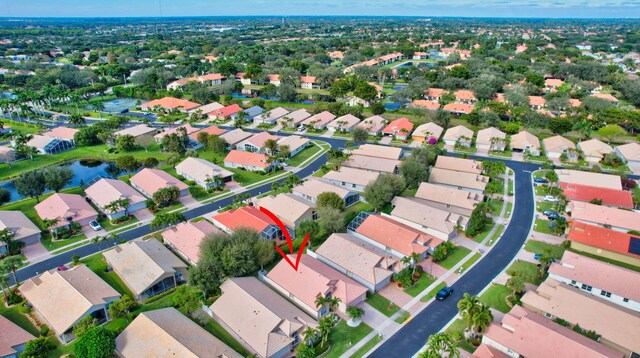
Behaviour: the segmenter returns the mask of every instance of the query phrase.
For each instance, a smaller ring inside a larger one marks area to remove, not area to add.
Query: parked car
[[[61,265],[57,267],[57,270],[60,271],[66,271],[68,269],[65,265]]]
[[[534,178],[534,182],[537,183],[545,184],[549,183],[548,180],[547,180],[543,178]]]
[[[435,298],[438,300],[442,301],[444,300],[451,295],[454,291],[454,289],[450,287],[446,286],[445,287],[438,291]]]
[[[551,195],[548,195],[544,197],[544,201],[549,202],[558,202],[559,200],[558,198]]]
[[[552,213],[548,215],[547,214],[548,219],[554,221],[552,220],[557,220],[561,218],[562,216],[557,213],[553,212],[555,213]]]
[[[102,226],[96,221],[94,220],[89,223],[89,224],[91,228],[95,231],[98,231],[103,229]]]
[[[543,254],[537,253],[534,255],[534,258],[537,260],[539,260],[542,255]],[[556,259],[552,257],[551,260],[552,262],[556,262]]]
[[[298,132],[302,132],[304,131],[306,127],[304,125],[300,125],[297,129]]]
[[[544,210],[543,213],[543,215],[547,216],[555,214],[556,214],[558,213],[552,210]]]

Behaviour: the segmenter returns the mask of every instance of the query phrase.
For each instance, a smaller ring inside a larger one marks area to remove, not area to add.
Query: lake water
[[[65,188],[77,187],[90,181],[98,176],[111,178],[115,178],[121,174],[121,173],[112,163],[92,160],[80,160],[61,165],[62,166],[68,167],[73,171],[74,176],[70,184],[68,184]],[[8,189],[11,194],[11,202],[24,199],[17,191],[13,181],[0,182],[0,186]]]

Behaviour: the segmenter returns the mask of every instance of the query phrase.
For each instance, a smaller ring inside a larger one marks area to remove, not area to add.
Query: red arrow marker
[[[293,243],[288,231],[285,226],[277,216],[264,207],[260,207],[260,211],[264,213],[275,222],[280,229],[283,233],[287,241],[288,246],[290,254],[294,254]],[[295,265],[278,245],[276,249],[286,262],[291,265],[294,270],[297,271],[301,257],[304,252],[304,249],[310,237],[310,233],[307,233],[300,247],[296,257]]]

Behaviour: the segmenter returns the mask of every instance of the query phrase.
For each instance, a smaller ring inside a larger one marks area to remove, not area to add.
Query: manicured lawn
[[[476,242],[481,243],[486,237],[493,228],[495,225],[496,224],[489,226],[485,226],[484,230],[471,239],[475,241]]]
[[[406,197],[414,197],[418,189],[416,188],[412,189],[408,188],[401,193],[401,196]]]
[[[344,320],[341,320],[331,331],[328,338],[330,349],[322,356],[325,357],[336,358],[341,356],[345,352],[355,344],[361,340],[373,330],[370,327],[363,323],[362,323],[357,327],[349,327]]]
[[[536,231],[542,233],[554,235],[553,234],[548,226],[549,221],[541,219],[536,219],[535,222],[534,227],[534,231]]]
[[[442,282],[439,284],[426,295],[422,298],[421,297],[421,302],[427,302],[432,299],[436,295],[438,291],[448,285],[444,282]]]
[[[24,314],[20,313],[18,309],[20,305],[16,305],[9,307],[6,306],[4,302],[0,301],[0,314],[8,319],[28,332],[37,337],[39,336],[39,331]]]
[[[58,249],[72,244],[77,243],[87,238],[85,234],[80,234],[65,240],[59,240],[53,241],[52,236],[50,235],[44,235],[41,241],[43,245],[46,249],[50,251]]]
[[[330,169],[329,168],[321,167],[320,169],[315,172],[314,172],[312,176],[317,177],[322,177],[330,171]]]
[[[464,331],[466,327],[466,322],[462,319],[456,319],[444,332],[451,334],[453,339],[458,341],[458,346],[468,352],[473,353],[476,348],[468,341],[464,337]]]
[[[533,173],[534,178],[544,178],[545,174],[549,171],[547,170],[538,170]]]
[[[556,259],[560,259],[564,253],[565,249],[558,245],[553,245],[545,242],[534,240],[528,240],[525,246],[525,250],[534,253],[542,253],[546,251],[544,250],[549,250],[552,257]]]
[[[495,200],[491,200],[489,204],[491,208],[492,215],[497,216],[499,216],[501,213],[504,203],[503,201]]]
[[[501,225],[498,225],[494,233],[491,238],[486,244],[486,246],[492,246],[496,241],[505,229],[504,225],[500,224]]]
[[[93,271],[101,278],[117,291],[122,294],[129,294],[133,299],[135,296],[125,284],[119,276],[113,271],[107,272],[107,264],[102,254],[99,253],[91,256],[80,261],[83,263],[89,268]]]
[[[378,335],[376,335],[365,344],[352,355],[351,358],[361,358],[381,341],[382,339],[383,338]]]
[[[495,284],[485,291],[480,297],[480,300],[487,305],[501,312],[505,313],[509,312],[511,308],[506,302],[506,298],[511,292],[508,288],[503,285]]]
[[[401,324],[405,322],[410,316],[409,312],[403,311],[402,312],[394,321],[399,324]]]
[[[118,224],[114,224],[106,217],[99,221],[101,225],[105,231],[110,232],[135,223],[140,221],[133,215],[129,215],[129,220]]]
[[[537,202],[536,204],[536,208],[538,212],[542,212],[546,210],[552,210],[553,208],[553,203],[549,202]]]
[[[535,193],[535,194],[539,196],[544,196],[548,195],[549,189],[548,191],[548,186],[538,185],[534,187]]]
[[[367,303],[379,311],[386,316],[390,317],[398,311],[399,307],[381,295],[377,293],[375,294],[371,294],[367,293],[368,297],[366,301]]]
[[[504,218],[508,218],[510,217],[513,210],[513,203],[511,202],[507,202],[506,205],[507,205],[505,210],[504,217]]]
[[[287,162],[290,166],[298,166],[311,157],[315,154],[319,152],[321,149],[320,147],[314,144],[311,144],[311,146],[303,150],[297,154],[292,158],[288,159]]]
[[[451,255],[446,259],[443,261],[438,264],[446,269],[450,269],[471,252],[471,250],[465,247],[461,246],[456,246],[453,251]]]
[[[423,272],[419,279],[414,283],[414,285],[404,290],[408,294],[413,297],[415,297],[423,291],[428,287],[434,282],[435,282],[436,278],[431,276],[427,273]]]
[[[461,268],[463,272],[465,271],[479,259],[480,259],[481,255],[480,253],[477,253],[475,254],[461,266]]]
[[[513,196],[514,194],[514,182],[513,180],[509,180],[508,183],[508,194],[509,196]]]
[[[518,273],[522,274],[525,279],[525,281],[536,285],[540,285],[541,281],[537,276],[537,272],[538,268],[537,268],[536,264],[530,262],[524,261],[516,261],[507,269],[507,273],[512,276]]]

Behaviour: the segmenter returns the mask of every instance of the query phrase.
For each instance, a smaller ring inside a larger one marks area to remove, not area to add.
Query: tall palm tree
[[[412,260],[410,256],[406,256],[401,259],[401,263],[405,265],[405,267],[411,266]]]
[[[21,256],[10,256],[0,261],[0,265],[2,268],[0,271],[8,271],[12,272],[14,280],[14,283],[18,284],[19,282],[16,273],[17,269],[22,265],[22,260]]]
[[[329,298],[328,298],[324,296],[320,295],[316,297],[315,304],[317,308],[320,308],[326,306],[329,302]]]
[[[321,318],[319,322],[318,329],[322,347],[327,347],[328,337],[334,324],[332,316],[326,316],[322,318]]]
[[[442,332],[444,333],[437,333],[430,336],[427,342],[427,346],[425,351],[421,352],[418,356],[418,358],[439,358],[443,357],[443,353],[447,353],[449,358],[453,358],[461,356],[460,355],[457,348],[457,344],[449,334]]]
[[[96,111],[99,115],[100,118],[102,118],[101,115],[102,111],[106,110],[105,109],[103,102],[97,101],[91,104],[94,111]]]
[[[272,139],[267,139],[264,144],[265,149],[272,155],[276,152],[278,148],[278,144],[276,140]]]
[[[467,321],[466,326],[467,331],[472,328],[473,322],[473,318],[474,314],[482,309],[482,304],[480,301],[478,296],[472,296],[468,293],[464,293],[463,298],[458,302],[457,307],[462,318],[463,318]]]
[[[69,116],[68,119],[69,123],[73,125],[75,127],[80,127],[85,125],[87,123],[86,122],[83,116],[77,113]]]
[[[474,313],[472,317],[472,327],[474,338],[477,338],[480,334],[484,333],[489,324],[493,321],[493,316],[491,311],[489,307],[483,304],[480,310]]]
[[[311,327],[307,326],[301,333],[303,340],[307,345],[312,346],[318,335],[318,331],[315,329]]]
[[[411,258],[413,270],[413,274],[415,274],[416,268],[417,267],[420,260],[420,256],[418,253],[414,252],[412,252],[410,256]]]
[[[349,316],[352,321],[360,321],[364,315],[365,312],[362,308],[354,306],[348,306],[346,310],[347,315]]]
[[[341,301],[341,299],[337,297],[333,297],[328,300],[329,309],[333,312],[334,311],[336,307],[338,307]]]

